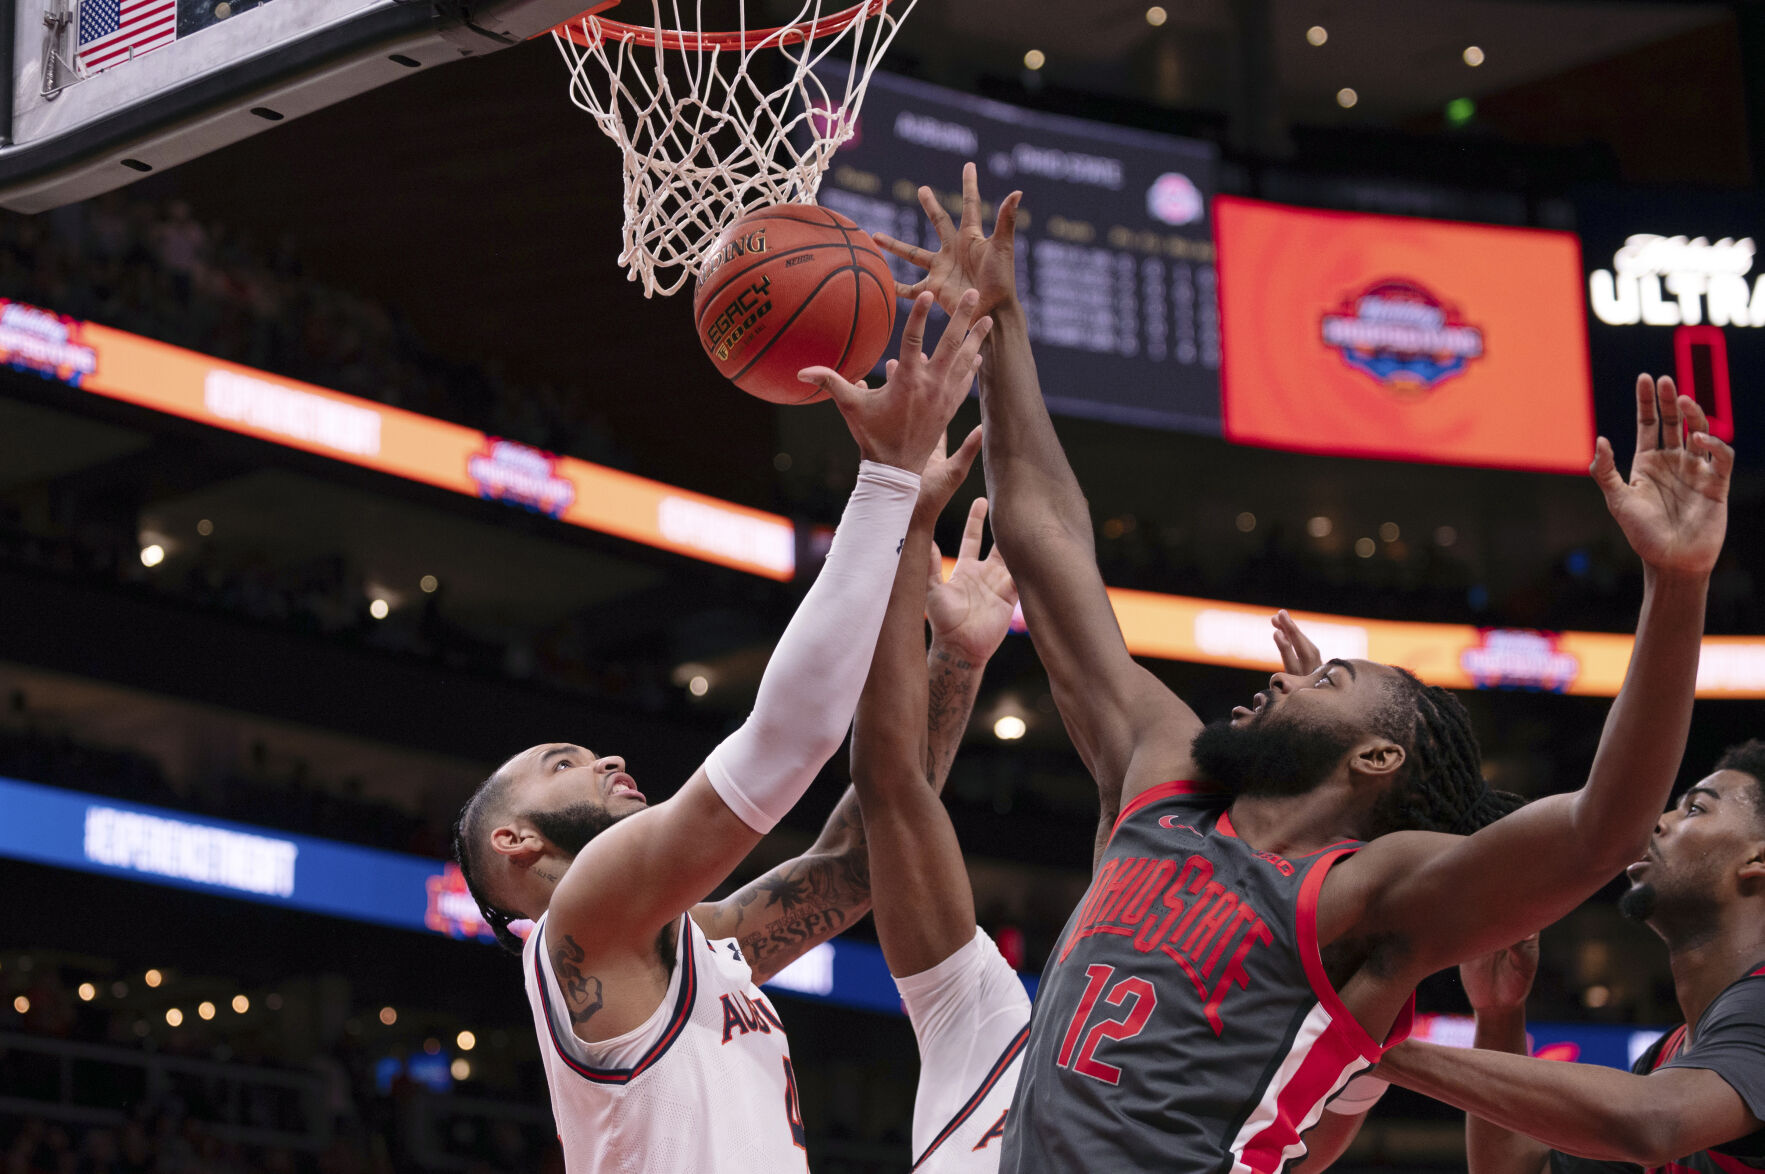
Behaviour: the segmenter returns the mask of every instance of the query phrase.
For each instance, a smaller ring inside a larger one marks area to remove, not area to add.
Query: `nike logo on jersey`
[[[1159,819],[1159,825],[1164,828],[1174,830],[1183,830],[1191,833],[1199,837],[1204,834],[1198,829],[1185,823],[1180,822],[1175,815],[1165,815]]]

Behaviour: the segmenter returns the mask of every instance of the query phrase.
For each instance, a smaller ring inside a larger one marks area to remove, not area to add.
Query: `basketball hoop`
[[[615,0],[607,0],[551,32],[570,70],[569,95],[622,150],[624,176],[624,221],[619,262],[648,295],[671,295],[698,273],[702,251],[725,225],[753,208],[780,203],[812,203],[833,152],[854,133],[863,96],[877,63],[917,0],[866,0],[835,12],[826,0],[803,0],[796,18],[775,28],[747,29],[745,0],[740,0],[742,27],[726,32],[699,31],[682,16],[699,17],[704,0],[650,0],[654,20],[648,27],[599,17]],[[783,69],[786,79],[769,89],[753,74],[762,59]]]

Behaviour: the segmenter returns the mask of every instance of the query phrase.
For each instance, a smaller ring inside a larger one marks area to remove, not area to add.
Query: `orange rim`
[[[615,6],[619,0],[603,0],[570,21],[551,30],[587,47],[602,41],[629,41],[649,47],[679,50],[735,49],[750,50],[815,39],[840,33],[858,20],[879,14],[888,8],[890,0],[865,0],[845,10],[805,22],[768,29],[722,32],[694,32],[677,29],[657,29],[599,17],[594,14]]]

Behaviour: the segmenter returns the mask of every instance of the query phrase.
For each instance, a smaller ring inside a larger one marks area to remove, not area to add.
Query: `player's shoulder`
[[[1709,1006],[1699,1027],[1697,1038],[1706,1038],[1713,1029],[1734,1024],[1743,1024],[1756,1030],[1765,1024],[1765,963],[1755,967],[1724,989]]]
[[[1379,900],[1397,890],[1394,882],[1410,875],[1463,840],[1462,836],[1432,831],[1406,830],[1386,834],[1354,846],[1354,850],[1333,864],[1323,883],[1321,915],[1325,922],[1345,928],[1360,921],[1374,910]]]

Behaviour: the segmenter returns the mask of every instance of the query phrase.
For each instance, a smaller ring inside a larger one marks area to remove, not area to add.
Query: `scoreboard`
[[[1027,311],[1044,393],[1053,411],[1218,436],[1220,335],[1210,208],[1218,163],[1217,150],[1208,143],[1035,112],[879,72],[871,81],[856,136],[836,153],[817,200],[866,228],[936,250],[938,243],[915,193],[929,185],[957,215],[962,165],[975,161],[990,220],[992,202],[1017,188],[1025,192],[1018,230],[1018,287]],[[893,260],[898,279],[916,280],[912,267]]]

